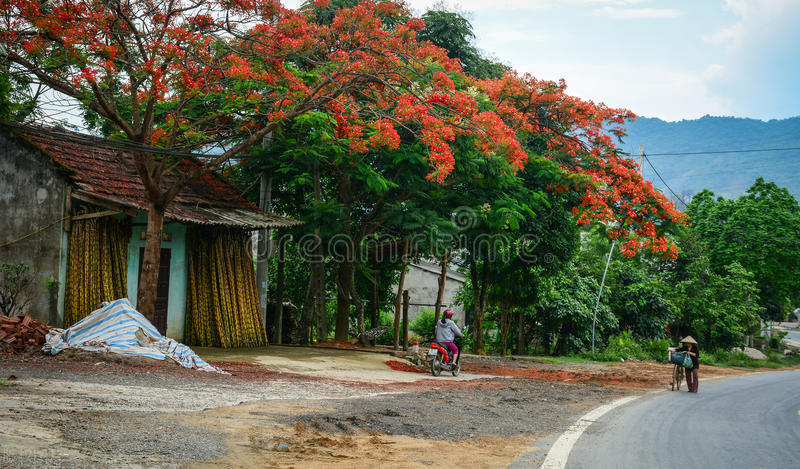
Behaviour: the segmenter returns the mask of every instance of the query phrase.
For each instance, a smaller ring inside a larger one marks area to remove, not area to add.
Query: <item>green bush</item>
[[[385,310],[379,310],[379,326],[387,325],[391,326],[379,336],[375,339],[375,343],[381,345],[392,345],[394,342],[394,316],[393,312]],[[402,336],[401,339],[402,342]]]
[[[664,338],[662,339],[654,339],[644,342],[643,348],[646,355],[646,358],[654,361],[666,363],[668,360],[668,356],[667,349],[672,345],[669,339]]]
[[[409,330],[422,337],[427,338],[433,337],[434,333],[435,311],[431,308],[421,308],[414,320],[409,323]]]
[[[644,340],[635,338],[630,332],[625,331],[617,335],[610,337],[608,344],[605,348],[594,353],[588,352],[583,352],[580,356],[597,361],[614,361],[635,359],[644,360],[651,360],[659,362],[667,362],[667,349],[670,345],[669,339],[658,339]]]

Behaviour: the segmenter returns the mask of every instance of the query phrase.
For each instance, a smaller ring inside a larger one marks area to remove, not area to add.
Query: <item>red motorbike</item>
[[[451,372],[453,376],[458,376],[461,370],[460,358],[462,354],[460,352],[454,363],[452,354],[446,346],[436,342],[431,342],[427,357],[430,364],[431,372],[433,376],[439,376],[443,370]]]

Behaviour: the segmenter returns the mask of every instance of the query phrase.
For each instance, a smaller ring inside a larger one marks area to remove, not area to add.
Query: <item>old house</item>
[[[87,315],[105,301],[127,296],[135,306],[147,218],[145,194],[129,155],[119,145],[103,139],[57,129],[0,125],[0,262],[29,264],[35,277],[30,314],[50,324],[69,326]],[[154,324],[164,335],[195,345],[234,347],[264,345],[266,340],[256,288],[249,232],[256,229],[285,227],[299,223],[294,220],[263,212],[241,196],[236,188],[217,174],[209,174],[187,185],[166,210]],[[176,162],[179,172],[199,166],[198,160],[186,158]]]

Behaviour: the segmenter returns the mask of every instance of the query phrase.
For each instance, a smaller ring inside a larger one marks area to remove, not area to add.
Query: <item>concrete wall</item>
[[[441,272],[441,266],[437,263],[422,260],[417,263],[410,264],[405,279],[404,288],[409,290],[410,300],[412,304],[409,308],[409,320],[416,317],[421,308],[433,308],[433,306],[422,306],[413,304],[428,304],[433,305],[436,301],[438,290],[438,279]],[[465,324],[465,315],[461,306],[453,305],[453,300],[457,291],[465,281],[465,277],[460,273],[456,271],[454,266],[449,266],[442,303],[448,306],[442,309],[453,309],[454,319],[462,328]]]
[[[170,280],[167,317],[167,336],[176,340],[183,341],[185,323],[188,270],[186,247],[186,225],[166,222],[164,226],[164,232],[172,235],[171,241],[162,241],[162,248],[171,249],[170,274]],[[137,299],[140,248],[145,247],[145,241],[140,238],[140,233],[146,231],[147,218],[143,213],[133,219],[132,236],[128,248],[128,273],[127,278],[128,298],[135,307]]]
[[[6,128],[0,127],[0,221],[0,244],[4,244],[60,220],[64,215],[67,180],[62,170],[49,158],[18,137]],[[32,300],[27,312],[37,319],[52,325],[62,325],[64,311],[59,311],[58,291],[49,292],[44,288],[48,279],[60,280],[61,251],[63,227],[63,220],[21,241],[0,249],[0,263],[25,263],[30,267],[34,280],[30,290]]]

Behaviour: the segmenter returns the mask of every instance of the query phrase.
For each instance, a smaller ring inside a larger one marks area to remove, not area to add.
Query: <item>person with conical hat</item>
[[[690,336],[686,336],[680,341],[683,345],[677,351],[687,352],[691,357],[693,366],[690,368],[685,368],[685,372],[688,389],[688,392],[697,393],[699,381],[698,377],[699,361],[699,351],[697,341]]]

